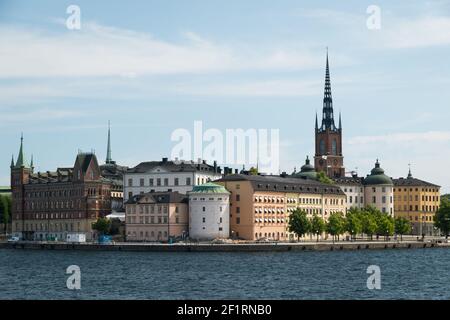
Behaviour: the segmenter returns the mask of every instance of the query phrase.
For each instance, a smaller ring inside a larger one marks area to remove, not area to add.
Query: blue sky
[[[177,127],[193,130],[194,120],[202,120],[204,128],[253,128],[280,129],[280,170],[289,172],[303,164],[306,155],[314,156],[314,113],[321,110],[324,78],[325,48],[329,46],[332,88],[335,112],[342,112],[344,132],[344,163],[349,171],[358,168],[359,175],[367,175],[378,157],[387,174],[394,177],[405,176],[411,163],[414,176],[443,186],[443,191],[450,192],[450,172],[447,168],[450,156],[450,90],[450,1],[339,1],[205,1],[124,1],[111,3],[107,1],[0,1],[0,129],[2,133],[0,161],[0,185],[8,185],[11,154],[17,155],[21,132],[25,133],[25,153],[34,155],[37,170],[45,171],[73,164],[78,148],[87,151],[94,149],[101,160],[105,159],[107,123],[111,119],[113,158],[120,163],[132,166],[142,161],[169,156],[174,143],[169,138]],[[65,25],[66,9],[72,3],[81,8],[81,30],[68,30]],[[369,5],[378,5],[381,10],[381,30],[369,30],[366,25]]]

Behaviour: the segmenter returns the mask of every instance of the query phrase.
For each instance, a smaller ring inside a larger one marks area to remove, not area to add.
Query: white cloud
[[[423,17],[414,19],[407,19],[393,18],[390,24],[383,24],[381,36],[385,37],[385,43],[388,47],[397,48],[410,48],[446,45],[450,45],[450,17],[432,16]]]
[[[301,96],[316,95],[321,92],[322,83],[317,81],[295,80],[269,80],[265,81],[250,81],[228,84],[224,83],[220,84],[188,85],[180,85],[175,88],[176,93],[195,95],[208,95],[231,96]]]
[[[323,65],[323,57],[297,48],[282,48],[267,52],[246,48],[235,47],[210,41],[192,32],[184,32],[185,41],[180,43],[171,42],[158,39],[148,34],[90,23],[84,23],[79,31],[65,31],[57,34],[43,31],[38,31],[2,25],[0,29],[0,77],[6,78],[27,77],[69,77],[92,76],[115,76],[134,77],[144,75],[167,74],[183,74],[228,71],[245,70],[299,69]]]

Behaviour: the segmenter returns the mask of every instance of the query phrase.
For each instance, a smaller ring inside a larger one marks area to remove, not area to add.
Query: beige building
[[[297,208],[302,208],[311,218],[315,213],[327,220],[330,214],[336,212],[345,212],[346,205],[345,200],[345,195],[338,186],[328,185],[312,180],[274,176],[244,175],[228,175],[215,183],[223,184],[230,193],[230,233],[232,237],[248,240],[256,240],[262,238],[268,238],[276,240],[289,240],[292,236],[288,231],[289,215]]]
[[[182,238],[186,238],[188,231],[188,200],[187,196],[176,192],[153,192],[132,196],[125,204],[126,214],[126,233],[127,241],[160,241],[165,242],[171,239]]]

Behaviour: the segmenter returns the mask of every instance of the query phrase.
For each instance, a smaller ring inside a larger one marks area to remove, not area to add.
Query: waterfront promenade
[[[0,243],[0,248],[38,250],[82,250],[91,251],[95,250],[104,251],[122,251],[177,252],[276,252],[299,251],[329,251],[352,250],[373,250],[396,249],[410,249],[444,247],[450,247],[450,243],[433,241],[416,241],[406,240],[404,241],[342,241],[333,243],[331,242],[294,242],[290,243],[284,242],[252,243],[222,243],[218,244],[208,243],[177,243],[173,244],[151,243],[135,243],[125,242],[110,244],[86,243],[46,242],[30,242]]]

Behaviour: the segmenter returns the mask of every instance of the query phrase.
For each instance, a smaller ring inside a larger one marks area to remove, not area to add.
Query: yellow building
[[[313,180],[296,178],[288,178],[276,176],[244,175],[239,174],[227,176],[215,182],[223,185],[230,193],[230,235],[247,240],[255,240],[266,238],[282,241],[292,239],[293,235],[288,232],[289,215],[297,208],[302,208],[311,218],[315,213],[327,220],[330,214],[336,212],[341,212],[345,213],[346,203],[345,195],[338,186],[328,185]]]
[[[435,214],[439,208],[440,202],[440,186],[414,178],[413,177],[410,170],[407,178],[394,179],[394,195],[395,217],[403,217],[408,219],[412,225],[412,234],[417,235],[433,235],[437,233],[433,223]]]

